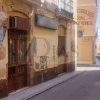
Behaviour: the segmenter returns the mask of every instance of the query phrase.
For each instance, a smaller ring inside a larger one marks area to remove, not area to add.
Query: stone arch
[[[65,26],[60,24],[58,27],[58,35],[61,36],[65,36],[66,34],[66,27]]]
[[[20,11],[10,11],[12,12],[8,12],[8,16],[16,16],[16,15],[20,17],[27,18],[28,18],[30,17],[26,14]]]

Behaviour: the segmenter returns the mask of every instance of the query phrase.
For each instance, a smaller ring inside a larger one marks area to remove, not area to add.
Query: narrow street
[[[84,73],[69,80],[50,89],[36,96],[29,99],[30,100],[100,100],[100,71],[86,71],[88,72],[84,72]]]
[[[0,0],[0,100],[100,100],[100,0]]]

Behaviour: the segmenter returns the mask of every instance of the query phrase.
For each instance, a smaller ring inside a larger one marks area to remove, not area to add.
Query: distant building
[[[100,57],[100,40],[97,40],[96,43],[96,49],[97,47],[96,51],[96,55],[99,55]]]
[[[78,46],[78,64],[94,64],[96,61],[96,40],[97,36],[96,31],[96,20],[97,16],[98,8],[97,0],[78,0],[78,5],[77,9],[78,17],[77,16],[78,22],[78,40],[77,38]],[[81,33],[81,37],[80,35]]]

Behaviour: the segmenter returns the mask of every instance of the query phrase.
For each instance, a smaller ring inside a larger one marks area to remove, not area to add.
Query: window
[[[71,0],[60,0],[59,3],[59,7],[62,9],[72,13],[73,9],[73,1]]]

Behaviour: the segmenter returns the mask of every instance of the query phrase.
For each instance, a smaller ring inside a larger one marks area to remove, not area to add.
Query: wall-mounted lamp
[[[80,30],[78,30],[77,35],[77,37],[81,38],[82,36],[83,38],[83,32]]]

